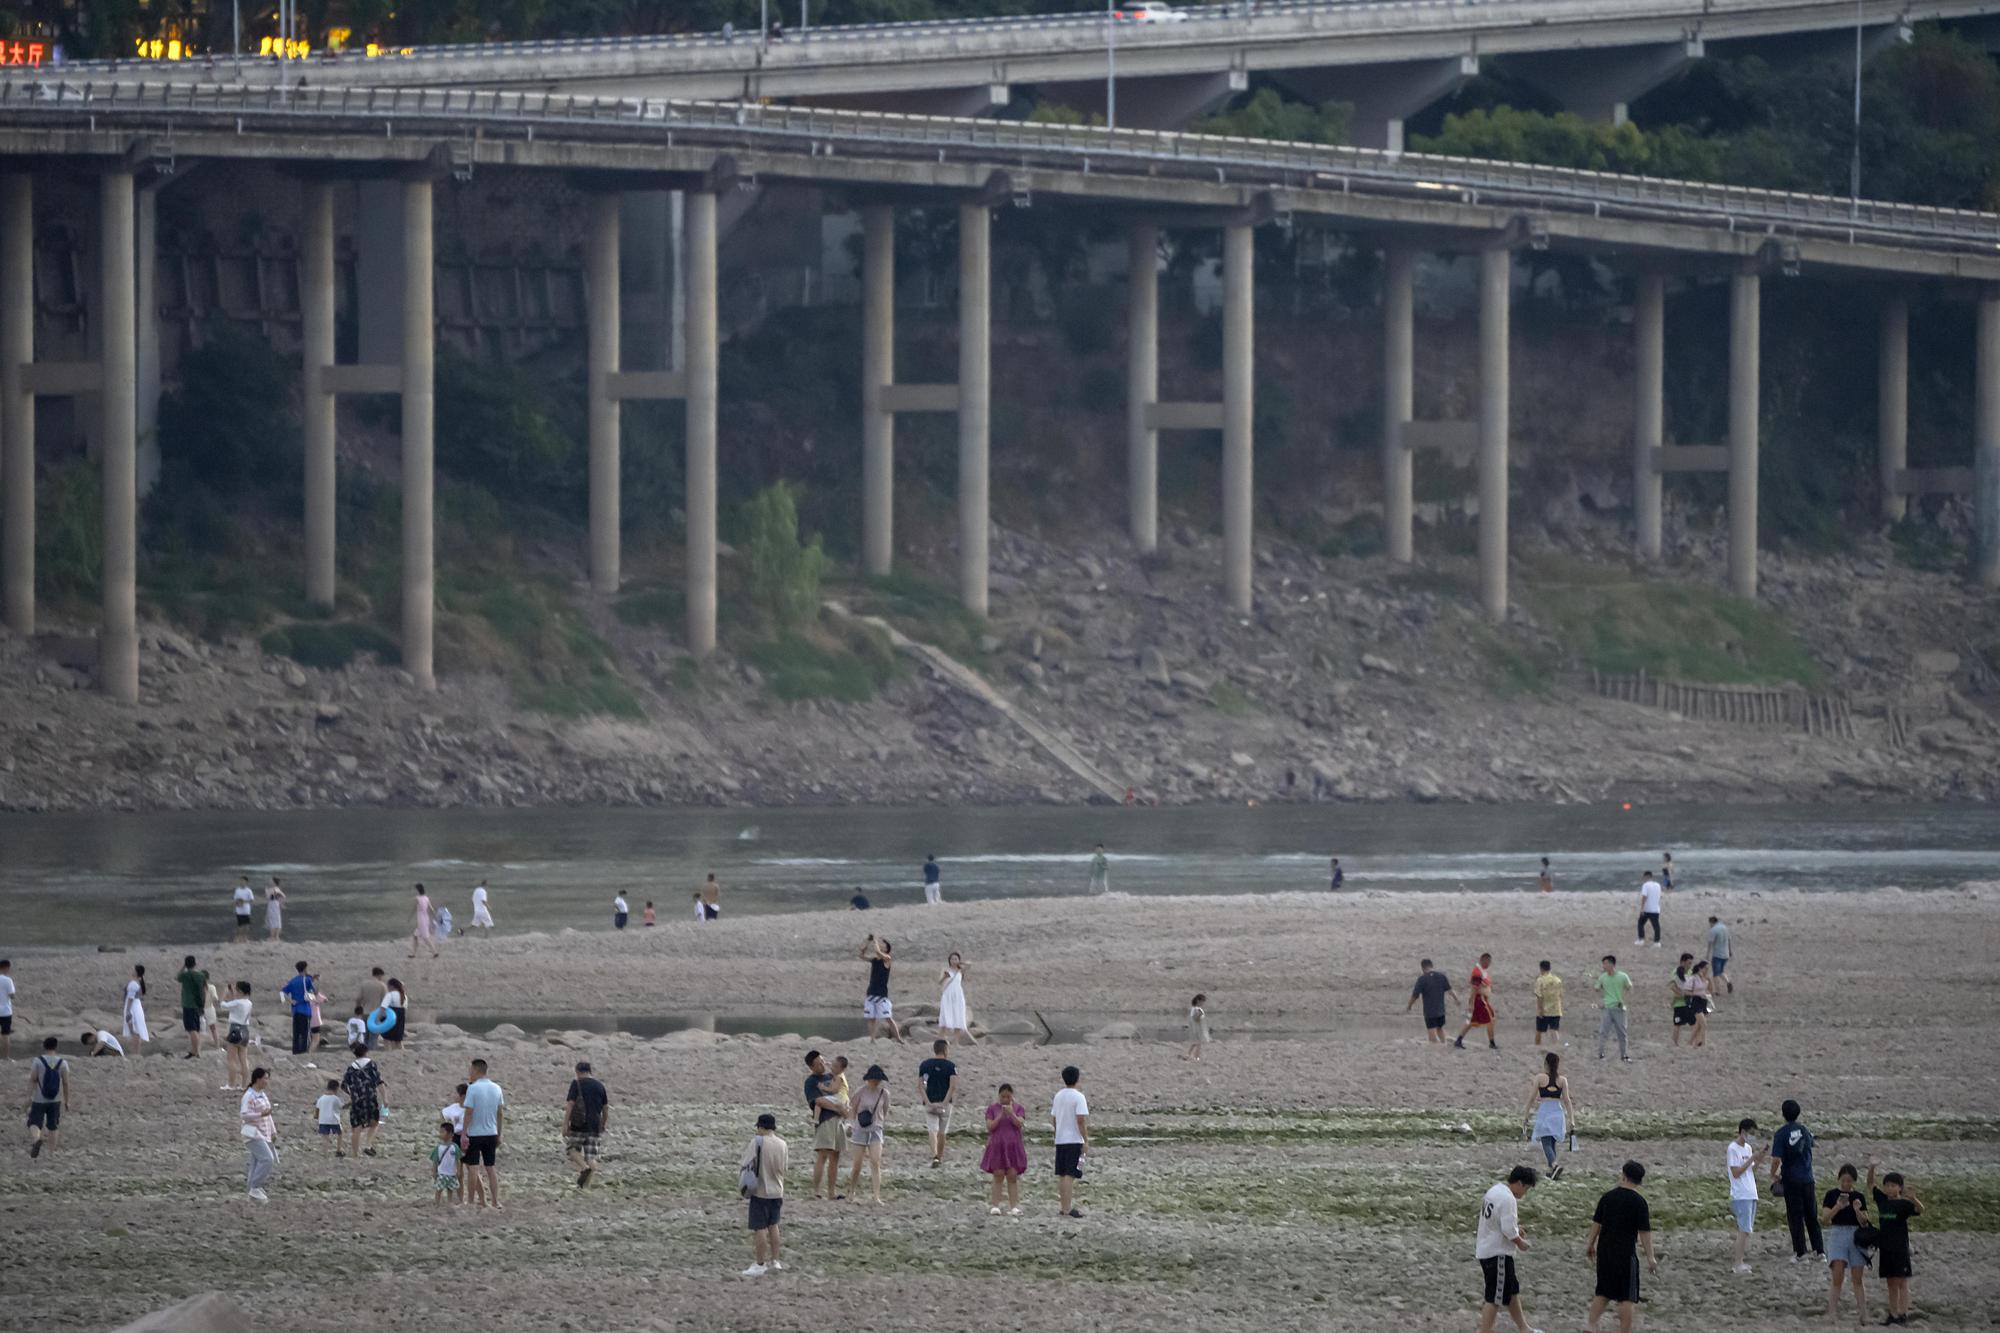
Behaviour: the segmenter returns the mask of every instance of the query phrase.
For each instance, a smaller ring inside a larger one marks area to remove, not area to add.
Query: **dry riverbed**
[[[183,950],[16,952],[15,1100],[39,1036],[116,1022],[114,996],[132,962],[148,966],[155,1042],[145,1057],[80,1061],[61,1153],[32,1163],[15,1144],[0,1159],[0,1211],[13,1238],[0,1289],[9,1326],[102,1329],[200,1290],[228,1291],[264,1325],[302,1333],[407,1330],[959,1328],[1464,1329],[1477,1318],[1472,1234],[1478,1195],[1513,1163],[1540,1159],[1523,1140],[1521,1112],[1536,1067],[1528,983],[1544,956],[1568,979],[1569,1061],[1582,1149],[1521,1208],[1534,1248],[1521,1264],[1531,1318],[1543,1329],[1579,1328],[1592,1276],[1581,1254],[1591,1204],[1628,1155],[1645,1161],[1664,1266],[1647,1288],[1652,1326],[1796,1329],[1824,1303],[1824,1269],[1795,1270],[1767,1203],[1747,1279],[1731,1276],[1722,1146],[1744,1113],[1772,1127],[1781,1098],[1797,1096],[1820,1137],[1821,1174],[1872,1153],[1907,1174],[1930,1208],[1917,1227],[1916,1310],[1931,1329],[1990,1328],[2000,1296],[2000,1121],[1990,1044],[1970,1025],[1999,998],[1994,885],[1928,894],[1679,892],[1667,903],[1667,949],[1632,952],[1624,895],[1280,895],[1262,898],[1041,900],[728,919],[717,925],[450,941],[442,961],[407,959],[407,944],[190,946],[221,980],[252,979],[282,1122],[284,1159],[267,1207],[243,1200],[234,1095],[221,1091],[221,1057],[181,1060],[173,980]],[[1032,1110],[1025,1218],[989,1217],[974,1137],[955,1133],[946,1167],[929,1170],[914,1099],[919,1046],[817,1041],[894,1076],[885,1205],[814,1203],[800,1089],[812,1014],[836,1035],[857,1015],[865,969],[854,953],[871,927],[896,941],[898,1010],[921,1013],[944,953],[964,952],[974,1021],[1026,1034],[1043,1016],[1061,1043],[994,1042],[960,1053],[962,1124],[1010,1079]],[[303,956],[342,1000],[375,962],[400,975],[413,996],[413,1042],[383,1058],[392,1108],[377,1159],[334,1161],[311,1135],[312,1100],[342,1059],[289,1056],[275,989]],[[424,1160],[441,1106],[475,1054],[489,1060],[510,1101],[502,1214],[453,1214],[432,1207]],[[1481,949],[1495,954],[1503,1051],[1426,1048],[1419,1019],[1401,1013],[1420,956],[1434,957],[1459,983]],[[752,1282],[733,1169],[758,1111],[775,1110],[793,1146],[784,1274]],[[1664,977],[1713,910],[1734,923],[1737,979],[1703,1052],[1671,1047]],[[799,1030],[794,1037],[465,1032],[427,1021],[436,1014],[509,1016],[709,1013]],[[1096,1138],[1079,1222],[1055,1219],[1045,1113],[1061,1065],[1083,1066]],[[615,1113],[598,1185],[581,1192],[563,1170],[555,1123],[569,1065],[589,1057],[611,1088]],[[1588,978],[1604,951],[1618,952],[1635,978],[1635,1063],[1596,1062]],[[1195,1066],[1170,1042],[1193,991],[1206,990],[1217,1041]]]

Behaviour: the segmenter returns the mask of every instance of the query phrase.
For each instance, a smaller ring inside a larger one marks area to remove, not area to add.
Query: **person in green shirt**
[[[184,968],[176,975],[180,986],[180,1001],[182,1022],[189,1044],[189,1053],[183,1058],[192,1059],[199,1057],[202,1030],[207,999],[208,973],[197,969],[195,956],[184,956]]]
[[[1103,843],[1098,843],[1091,859],[1089,891],[1094,894],[1100,894],[1108,891],[1108,861]]]
[[[1632,983],[1628,974],[1618,969],[1615,955],[1607,954],[1602,957],[1600,975],[1593,979],[1593,985],[1600,992],[1602,1009],[1598,1039],[1598,1059],[1605,1059],[1607,1039],[1615,1031],[1622,1061],[1630,1062],[1625,997]]]

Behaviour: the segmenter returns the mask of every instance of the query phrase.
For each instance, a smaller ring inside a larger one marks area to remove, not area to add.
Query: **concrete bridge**
[[[1858,24],[1871,51],[1907,35],[1911,23],[1930,20],[1974,21],[1973,30],[2000,36],[2000,27],[1975,22],[2000,15],[1997,0],[1265,0],[1237,2],[1183,8],[1183,23],[1112,23],[1102,10],[1054,16],[816,28],[770,42],[755,34],[709,34],[427,47],[370,57],[355,51],[294,62],[217,60],[176,66],[119,61],[81,67],[84,77],[239,77],[254,83],[303,80],[313,86],[467,87],[703,100],[788,100],[879,110],[970,116],[1007,103],[1015,88],[1033,86],[1045,99],[1105,112],[1107,73],[1118,75],[1114,124],[1127,128],[1177,128],[1246,87],[1252,74],[1271,74],[1309,100],[1351,102],[1354,143],[1401,149],[1404,120],[1457,89],[1494,57],[1581,115],[1622,121],[1628,103],[1710,50],[1794,54],[1852,54]]]
[[[401,395],[403,660],[420,683],[432,683],[433,194],[437,180],[484,171],[558,172],[593,199],[589,235],[589,549],[592,587],[605,594],[619,587],[618,405],[626,399],[674,398],[686,403],[687,646],[700,654],[715,646],[717,345],[715,263],[718,198],[748,182],[836,186],[863,204],[863,550],[869,574],[890,568],[895,417],[911,411],[957,416],[959,592],[967,608],[988,611],[989,237],[994,206],[1086,201],[1123,219],[1131,248],[1128,385],[1129,526],[1139,550],[1157,543],[1157,441],[1160,430],[1220,431],[1225,600],[1238,613],[1252,609],[1253,229],[1261,225],[1326,225],[1385,252],[1382,466],[1389,554],[1412,559],[1412,451],[1444,447],[1477,458],[1480,603],[1495,620],[1507,614],[1509,327],[1514,252],[1555,247],[1600,255],[1638,274],[1632,447],[1638,552],[1658,556],[1662,481],[1677,471],[1727,472],[1730,589],[1756,595],[1760,291],[1767,275],[1876,283],[1881,291],[1879,465],[1890,512],[1910,493],[1975,492],[1980,580],[2000,587],[2000,216],[1409,154],[1157,133],[831,111],[477,91],[347,88],[245,90],[182,83],[99,85],[33,80],[0,84],[0,581],[11,628],[34,628],[33,397],[94,392],[100,402],[105,534],[100,681],[116,698],[137,701],[135,375],[146,323],[135,316],[152,245],[146,187],[204,158],[280,162],[301,178],[306,591],[329,606],[335,589],[334,396],[345,392]],[[90,363],[38,362],[33,344],[31,251],[36,177],[57,172],[94,176],[99,200],[99,357]],[[1977,303],[1975,427],[1967,467],[1921,471],[1905,467],[1908,290],[1934,283]],[[343,366],[333,356],[333,191],[387,178],[401,199],[402,337],[397,361]],[[687,191],[688,277],[683,369],[625,370],[618,338],[620,192],[665,187]],[[958,373],[954,384],[900,383],[893,360],[894,208],[955,207],[959,223]],[[1219,403],[1161,399],[1157,373],[1158,236],[1161,228],[1219,228],[1224,250],[1223,392]],[[1730,283],[1727,441],[1667,447],[1662,434],[1665,279],[1669,273],[1714,273]],[[1479,410],[1471,421],[1414,419],[1412,273],[1422,250],[1480,256]]]

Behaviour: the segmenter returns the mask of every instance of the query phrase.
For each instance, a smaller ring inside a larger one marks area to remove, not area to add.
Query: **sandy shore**
[[[1721,1146],[1744,1113],[1772,1127],[1781,1098],[1798,1097],[1821,1138],[1821,1174],[1872,1152],[1909,1176],[1931,1211],[1918,1225],[1916,1309],[1929,1328],[1991,1328],[2000,1282],[1991,1252],[2000,1221],[2000,1075],[1976,1023],[2000,993],[2000,887],[1953,892],[1793,895],[1683,891],[1667,903],[1667,949],[1633,953],[1624,895],[1393,895],[1006,902],[669,923],[652,930],[452,940],[441,960],[408,960],[406,944],[191,946],[218,978],[253,980],[283,1125],[284,1163],[264,1208],[241,1197],[241,1151],[219,1055],[181,1061],[173,979],[183,948],[116,954],[15,951],[17,1080],[39,1036],[116,1022],[114,998],[133,961],[148,966],[156,1043],[141,1059],[81,1061],[61,1153],[31,1163],[15,1143],[0,1159],[0,1205],[15,1236],[0,1295],[16,1327],[104,1328],[202,1289],[229,1291],[263,1323],[292,1330],[583,1329],[1065,1328],[1458,1329],[1476,1319],[1472,1231],[1479,1194],[1512,1164],[1532,1160],[1519,1117],[1536,1068],[1529,983],[1542,956],[1569,980],[1570,1068],[1583,1149],[1521,1208],[1534,1248],[1521,1265],[1531,1319],[1548,1330],[1580,1327],[1592,1275],[1581,1254],[1590,1206],[1627,1155],[1644,1160],[1665,1265],[1647,1289],[1653,1327],[1795,1328],[1824,1304],[1824,1270],[1795,1270],[1767,1203],[1747,1279],[1730,1275]],[[958,1051],[965,1121],[1010,1079],[1031,1108],[1026,1218],[989,1218],[974,1137],[956,1134],[945,1168],[929,1170],[913,1093],[920,1048],[818,1041],[894,1077],[885,1205],[812,1203],[800,1087],[810,1022],[795,1037],[467,1035],[422,1020],[439,1013],[857,1015],[866,968],[854,956],[868,928],[896,941],[898,1012],[922,1013],[947,950],[965,953],[973,1019],[1008,1030],[1046,1020],[1065,1037],[1132,1023],[1141,1036]],[[292,1058],[275,992],[302,957],[340,999],[378,962],[409,983],[414,1040],[383,1059],[393,1115],[378,1158],[334,1162],[310,1136],[312,1100],[344,1060]],[[432,1209],[424,1162],[439,1108],[474,1054],[490,1060],[514,1113],[502,1160],[509,1207],[499,1215],[447,1216]],[[733,1167],[757,1112],[769,1109],[794,1145],[784,1275],[751,1283]],[[1426,1048],[1419,1019],[1401,1013],[1419,957],[1433,956],[1459,984],[1480,950],[1495,954],[1503,1050]],[[1671,1047],[1664,977],[1714,911],[1734,923],[1736,987],[1702,1052]],[[1055,1219],[1045,1112],[1061,1065],[1083,1065],[1096,1136],[1081,1223]],[[563,1169],[555,1125],[570,1063],[587,1056],[610,1086],[616,1115],[597,1186],[579,1192]],[[1595,1061],[1589,975],[1604,951],[1626,956],[1635,979],[1634,1064]],[[1194,991],[1207,991],[1216,1042],[1197,1066],[1167,1042]]]

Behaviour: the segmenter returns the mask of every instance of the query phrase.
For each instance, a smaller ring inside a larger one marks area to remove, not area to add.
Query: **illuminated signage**
[[[44,42],[0,41],[0,66],[39,68],[42,64],[48,48]]]
[[[177,38],[140,38],[135,40],[135,54],[138,59],[161,61],[179,61],[193,57],[193,51]]]

